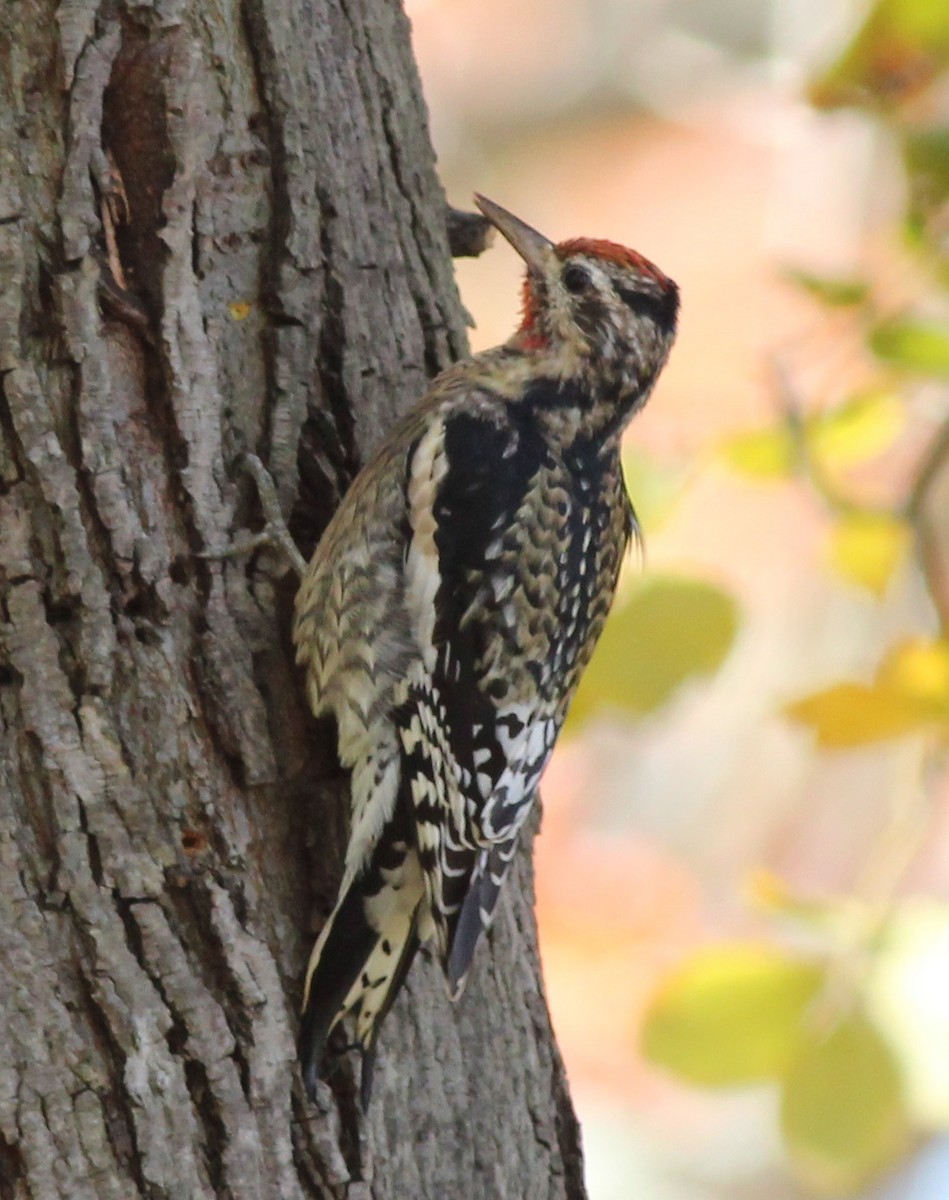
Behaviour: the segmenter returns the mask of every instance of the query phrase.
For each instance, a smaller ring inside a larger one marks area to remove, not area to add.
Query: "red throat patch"
[[[524,279],[522,287],[522,319],[516,335],[517,342],[523,349],[530,350],[541,349],[548,344],[548,339],[540,327],[538,316],[539,303],[533,289],[529,272]]]

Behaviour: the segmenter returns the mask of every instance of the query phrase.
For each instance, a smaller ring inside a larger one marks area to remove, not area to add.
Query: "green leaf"
[[[903,141],[904,162],[909,176],[915,205],[924,212],[934,209],[949,199],[949,126],[913,130],[906,134]]]
[[[909,318],[897,318],[877,326],[871,333],[869,340],[870,347],[878,357],[899,367],[928,374],[949,375],[949,331],[942,325]]]
[[[646,1057],[693,1083],[710,1086],[740,1085],[778,1078],[786,1071],[797,1045],[803,1013],[821,987],[824,971],[818,964],[793,958],[775,948],[742,944],[721,946],[699,952],[668,978],[646,1013],[642,1044]]]
[[[812,1031],[802,1039],[782,1088],[781,1122],[783,1133],[796,1168],[809,1185],[823,1193],[838,1194],[856,1190],[895,1158],[906,1144],[908,1125],[901,1075],[895,1056],[887,1041],[863,1013],[855,1010],[836,1022],[830,1030]]]
[[[837,278],[815,275],[801,270],[791,269],[786,272],[787,279],[804,290],[813,298],[830,307],[845,307],[858,305],[867,299],[870,293],[870,286],[864,281],[847,278]]]
[[[641,716],[665,703],[686,679],[714,672],[723,661],[733,641],[737,625],[737,608],[734,599],[716,586],[700,580],[673,576],[649,576],[637,585],[631,596],[612,613],[571,708],[568,727],[574,731],[599,710],[614,708]]]

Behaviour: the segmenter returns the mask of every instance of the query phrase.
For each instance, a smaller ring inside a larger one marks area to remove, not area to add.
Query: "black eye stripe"
[[[656,317],[661,303],[660,298],[649,292],[634,290],[622,287],[617,287],[617,293],[626,305],[639,315]]]
[[[617,286],[616,291],[621,300],[637,315],[651,319],[661,328],[670,329],[675,327],[678,305],[678,296],[675,290],[662,294],[625,288]]]

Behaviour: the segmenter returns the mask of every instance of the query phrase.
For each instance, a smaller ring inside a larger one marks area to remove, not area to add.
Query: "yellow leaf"
[[[740,473],[754,477],[771,479],[787,477],[792,474],[796,459],[796,450],[792,436],[788,429],[779,426],[774,428],[753,431],[740,434],[729,440],[722,446],[722,453],[727,464]]]
[[[758,867],[749,871],[744,877],[742,890],[748,903],[769,912],[775,911],[780,912],[786,910],[793,901],[792,893],[785,880],[768,868]]]
[[[853,747],[900,736],[923,728],[932,721],[932,710],[913,698],[883,686],[852,683],[841,683],[787,705],[785,711],[788,716],[812,728],[820,745],[826,748],[840,748]]]
[[[820,745],[827,747],[848,747],[886,739],[921,730],[940,721],[949,721],[949,640],[914,638],[900,643],[890,649],[879,667],[873,684],[841,683],[787,705],[784,710],[788,716],[812,727]]]
[[[236,301],[228,304],[228,310],[232,318],[237,321],[243,321],[249,314],[252,308],[252,304],[241,301]]]
[[[889,447],[903,430],[905,423],[904,407],[897,395],[890,391],[874,390],[857,395],[838,407],[819,414],[809,419],[806,427],[806,435],[810,452],[826,470],[850,467],[872,459]]]
[[[723,945],[697,953],[667,979],[646,1013],[641,1044],[646,1057],[692,1082],[709,1086],[728,1086],[778,1078],[785,1072],[797,1044],[802,1015],[821,985],[824,969],[815,963],[793,958],[775,948],[745,944]]]
[[[574,731],[597,710],[613,708],[641,715],[663,705],[683,682],[693,676],[711,673],[719,666],[731,646],[737,626],[737,609],[732,597],[715,586],[702,580],[671,576],[645,577],[626,602],[612,613],[572,705],[568,727]]]
[[[917,638],[902,642],[891,650],[882,663],[877,677],[879,683],[905,696],[931,707],[934,714],[944,709],[949,714],[949,641]]]
[[[829,1031],[810,1031],[802,1038],[782,1088],[781,1127],[795,1167],[810,1186],[825,1194],[839,1194],[856,1190],[897,1157],[907,1143],[908,1125],[900,1070],[890,1045],[862,1012],[854,1011],[836,1022]]]
[[[829,546],[830,563],[840,576],[849,582],[866,588],[878,596],[883,594],[899,564],[904,558],[910,543],[911,533],[906,523],[887,513],[855,512],[846,515],[837,521],[831,532]]]

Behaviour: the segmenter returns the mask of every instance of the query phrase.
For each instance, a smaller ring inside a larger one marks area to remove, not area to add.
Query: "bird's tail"
[[[517,847],[518,832],[510,838],[480,852],[467,884],[467,890],[457,916],[445,965],[449,994],[452,1000],[457,1000],[463,992],[475,950],[482,936],[491,926],[500,892]]]
[[[298,1049],[305,1088],[312,1101],[315,1097],[317,1079],[329,1034],[348,1012],[355,1017],[357,1043],[363,1051],[361,1097],[364,1108],[369,1102],[376,1041],[380,1025],[389,1010],[419,946],[418,910],[425,891],[417,854],[403,842],[388,841],[383,835],[367,868],[342,890],[339,900],[312,951],[307,975]]]

